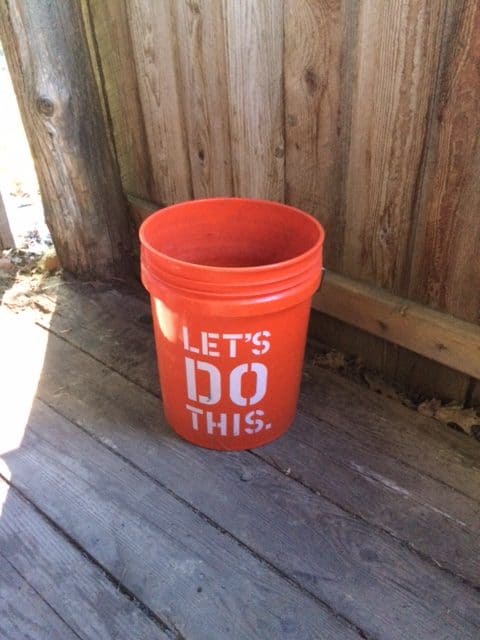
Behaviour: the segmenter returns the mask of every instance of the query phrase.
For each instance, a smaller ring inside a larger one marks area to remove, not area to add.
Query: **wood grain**
[[[480,81],[478,70],[480,63],[480,6],[477,2],[465,1],[457,4],[446,38],[434,111],[432,118],[432,133],[429,141],[425,174],[421,191],[421,201],[413,247],[411,280],[409,290],[410,296],[432,306],[449,312],[460,318],[478,323],[480,319],[480,264],[478,247],[480,242],[480,182],[478,177],[480,168]]]
[[[464,402],[470,382],[469,376],[388,342],[384,339],[312,309],[309,330],[310,337],[325,346],[350,356],[355,356],[371,371],[375,372],[387,382],[395,385],[415,397],[436,398],[447,401]]]
[[[0,33],[34,160],[44,207],[46,221],[52,234],[61,266],[82,278],[107,278],[121,274],[128,268],[131,242],[126,204],[116,163],[111,151],[85,34],[80,3],[57,3],[44,0],[33,3],[22,0],[8,0],[0,6]]]
[[[53,640],[78,640],[78,637],[34,590],[12,566],[7,559],[0,555],[0,633],[3,640],[18,640],[47,638]]]
[[[286,200],[316,215],[327,226],[326,263],[343,274],[381,287],[478,325],[480,310],[480,261],[475,259],[480,238],[479,136],[480,86],[477,70],[479,62],[479,8],[474,0],[423,2],[416,0],[393,0],[389,3],[299,0],[276,2],[194,0],[166,1],[85,0],[73,9],[62,3],[9,0],[3,4],[4,41],[38,167],[46,211],[63,266],[81,275],[108,277],[122,270],[130,250],[131,234],[115,161],[108,146],[111,127],[124,187],[136,196],[165,204],[194,197],[229,194]],[[431,367],[424,373],[425,362],[400,349],[361,336],[359,350],[367,351],[388,377],[421,386],[421,377],[437,378],[439,394],[466,399],[468,380]],[[99,68],[92,70],[80,7],[89,6],[93,52]],[[107,127],[103,119],[94,70],[106,97]],[[346,328],[348,343],[359,339]]]
[[[354,438],[367,439],[386,454],[412,466],[478,501],[480,497],[480,487],[478,481],[480,466],[480,451],[473,441],[464,434],[458,434],[448,427],[435,422],[411,411],[395,400],[391,400],[339,376],[333,381],[329,372],[319,369],[313,379],[304,384],[304,395],[300,404],[312,415],[333,424],[340,429],[344,430]],[[335,393],[335,398],[329,398],[330,393]],[[341,415],[338,411],[338,405],[342,407]]]
[[[303,481],[311,477],[309,484],[350,511],[357,513],[432,557],[443,566],[477,583],[480,569],[472,559],[478,545],[475,533],[480,525],[475,500],[449,487],[443,477],[440,483],[421,465],[400,464],[396,458],[385,455],[370,427],[363,429],[363,416],[371,408],[372,421],[385,421],[391,417],[393,427],[398,429],[401,421],[418,423],[419,429],[408,432],[412,451],[416,451],[420,432],[432,429],[444,456],[450,448],[452,457],[456,457],[459,444],[467,447],[475,457],[475,446],[458,434],[452,434],[443,427],[401,407],[392,417],[391,403],[373,395],[376,401],[371,406],[372,393],[367,391],[354,439],[341,428],[345,393],[357,398],[363,390],[352,384],[348,393],[348,382],[341,382],[334,376],[328,391],[330,408],[337,406],[338,420],[329,418],[333,425],[299,415],[293,427],[281,440],[257,452],[262,458],[272,456],[277,465],[285,470],[290,468]],[[87,294],[63,289],[62,299],[57,299],[55,320],[49,329],[71,343],[156,395],[158,390],[154,348],[150,335],[151,329],[143,318],[148,306],[136,297],[115,291],[107,291]],[[307,375],[325,385],[320,371],[309,369]],[[85,319],[84,327],[78,326],[77,315]],[[335,381],[339,384],[339,398],[335,399]],[[402,502],[392,501],[392,495],[402,496]],[[432,530],[441,531],[443,535],[431,536]],[[112,344],[111,333],[117,337],[116,344]],[[308,399],[302,406],[308,412]],[[468,458],[467,465],[479,457]],[[123,315],[116,313],[120,305]],[[122,348],[122,344],[130,345],[129,349]],[[425,445],[431,449],[431,440]]]
[[[326,422],[299,415],[288,435],[260,450],[258,455],[289,475],[352,513],[401,540],[441,566],[479,586],[480,568],[478,533],[480,522],[477,502],[441,484],[409,466],[400,464],[396,459],[387,456],[360,439],[353,440],[350,435]]]
[[[152,165],[148,147],[140,99],[137,72],[133,55],[131,36],[128,20],[127,6],[125,0],[87,0],[93,31],[94,46],[98,57],[98,67],[101,85],[105,95],[112,132],[124,190],[142,197],[151,197],[154,192],[153,186]]]
[[[236,637],[240,640],[288,638],[294,629],[295,637],[307,640],[313,637],[351,639],[359,637],[355,631],[307,594],[281,577],[234,540],[145,474],[41,403],[35,403],[21,449],[5,456],[12,473],[12,481],[37,505],[132,593],[182,637],[203,639]],[[185,470],[185,461],[177,471]],[[104,444],[112,442],[105,435]],[[125,633],[134,631],[125,626]]]
[[[430,309],[371,286],[360,283],[328,271],[320,290],[315,296],[312,303],[313,307],[336,318],[374,334],[476,378],[480,378],[480,327],[472,323],[464,322],[453,317]]]
[[[227,69],[228,103],[231,138],[231,154],[233,166],[233,188],[235,196],[261,198],[282,201],[284,197],[284,119],[282,74],[283,64],[283,2],[258,2],[254,0],[235,1],[223,0]]]
[[[192,181],[185,129],[185,116],[178,84],[179,64],[176,48],[176,41],[170,2],[144,2],[137,0],[127,3],[128,17],[130,27],[133,52],[137,73],[141,106],[145,128],[145,135],[151,166],[152,180],[148,197],[162,204],[168,204],[192,198]]]
[[[338,268],[343,254],[344,216],[344,184],[350,128],[352,76],[356,37],[357,4],[341,1],[319,3],[314,0],[287,0],[285,4],[284,31],[285,146],[286,153],[285,162],[286,201],[316,216],[326,228],[325,262],[330,268]]]
[[[119,452],[243,541],[256,551],[373,636],[403,637],[410,624],[425,637],[434,637],[447,629],[454,636],[459,632],[476,637],[479,621],[473,618],[476,598],[452,578],[431,564],[421,560],[392,538],[334,506],[331,502],[292,482],[288,476],[265,467],[263,462],[247,454],[224,455],[189,446],[171,435],[160,418],[156,399],[66,344],[52,335],[39,393],[43,398],[67,416],[81,421],[81,426],[114,451]],[[80,373],[73,384],[68,382],[62,368],[63,361]],[[50,443],[60,443],[65,439],[54,435],[48,437]],[[416,513],[413,500],[405,513]],[[191,471],[187,479],[184,472],[185,464]],[[351,482],[347,481],[344,486],[351,494]],[[355,606],[346,598],[347,593],[352,595]],[[234,493],[235,502],[224,498]],[[269,537],[267,532],[274,529],[277,535]],[[381,597],[372,584],[380,585]],[[291,441],[295,458],[297,445]],[[316,523],[322,521],[321,535]],[[420,524],[423,535],[427,541],[427,533]],[[409,596],[403,588],[398,585],[407,585]],[[20,477],[30,477],[26,470]],[[101,374],[102,386],[96,382]],[[457,482],[465,480],[457,474]],[[393,614],[385,618],[385,610]],[[65,438],[71,444],[73,436]],[[91,459],[91,453],[81,458]],[[330,391],[332,403],[336,401]]]
[[[480,463],[479,450],[471,439],[448,428],[362,386],[317,367],[311,377],[305,380],[301,400],[305,411],[325,420],[332,420],[334,424],[375,447],[382,447],[403,462],[413,465],[419,471],[479,500],[480,493],[476,492],[478,467]],[[97,292],[87,285],[80,288],[90,293],[86,293],[61,286],[53,304],[56,313],[52,320],[39,318],[43,326],[99,360],[154,394],[158,394],[158,383],[155,368],[155,356],[150,324],[150,312],[147,299],[116,291]],[[124,342],[131,345],[131,349],[121,348]],[[79,313],[83,321],[78,321]],[[120,306],[122,314],[117,313]]]
[[[228,105],[228,89],[226,81],[226,53],[222,3],[217,0],[185,1],[179,2],[171,0],[179,59],[179,78],[185,121],[188,137],[188,145],[192,172],[193,194],[195,198],[226,196],[233,195],[231,150]]]
[[[32,599],[32,589],[37,597],[36,609],[30,610],[25,606],[23,614],[11,622],[11,626],[26,630],[31,627],[32,634],[5,636],[15,640],[52,638],[60,640],[74,638],[85,640],[118,640],[136,637],[147,640],[162,640],[169,637],[157,623],[153,621],[130,599],[118,591],[116,586],[109,581],[103,571],[70,543],[31,504],[0,478],[0,489],[3,505],[0,521],[0,565],[5,557],[13,571],[22,576],[16,580],[22,590],[17,596],[17,609],[22,601],[21,597]],[[0,460],[1,475],[12,478],[14,471],[6,461],[7,455]],[[8,621],[3,614],[0,618],[0,629],[9,627]],[[0,600],[0,608],[6,616],[9,610],[3,608],[8,604]],[[2,572],[2,587],[6,577]],[[90,535],[94,538],[95,532],[90,529]],[[45,632],[50,627],[53,635]]]
[[[422,165],[422,152],[426,134],[430,102],[433,89],[441,42],[444,2],[424,3],[414,0],[379,3],[375,0],[369,0],[361,4],[359,20],[359,41],[357,47],[357,72],[353,106],[351,138],[347,181],[345,246],[342,273],[385,287],[397,293],[407,292],[404,280],[408,259],[407,251],[417,186],[417,175]]]

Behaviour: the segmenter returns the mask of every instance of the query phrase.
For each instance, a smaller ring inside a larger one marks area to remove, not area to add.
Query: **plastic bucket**
[[[314,218],[293,207],[267,201],[233,198],[187,201],[162,209],[145,220],[140,229],[142,282],[150,294],[164,410],[168,422],[179,436],[199,446],[221,450],[239,450],[257,447],[278,438],[293,421],[297,404],[311,298],[321,281],[324,231]]]

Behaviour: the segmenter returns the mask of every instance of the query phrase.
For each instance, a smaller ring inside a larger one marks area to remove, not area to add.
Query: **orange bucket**
[[[314,218],[293,207],[268,201],[234,198],[219,198],[180,203],[160,210],[144,221],[140,229],[142,282],[150,294],[162,393],[167,421],[179,436],[199,446],[220,450],[240,450],[258,447],[276,439],[287,430],[294,418],[298,397],[311,298],[321,281],[324,230]]]

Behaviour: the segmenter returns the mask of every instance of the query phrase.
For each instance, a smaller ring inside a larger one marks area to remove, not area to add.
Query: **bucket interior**
[[[230,199],[191,201],[170,207],[149,219],[144,227],[142,240],[152,249],[174,259],[193,264],[215,267],[232,268],[251,268],[283,262],[304,254],[318,243],[322,230],[313,218],[293,208],[271,202]]]

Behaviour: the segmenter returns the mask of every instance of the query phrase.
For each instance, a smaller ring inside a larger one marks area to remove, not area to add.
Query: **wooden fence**
[[[480,144],[480,4],[471,0],[130,0],[88,0],[87,11],[102,90],[126,192],[161,205],[189,198],[230,195],[266,198],[289,202],[315,215],[327,228],[326,266],[335,272],[447,313],[476,325],[480,315]],[[314,330],[326,340],[361,355],[392,378],[429,392],[461,399],[479,393],[469,376],[432,364],[415,354],[318,314]],[[345,318],[353,325],[364,326],[353,317]],[[356,312],[368,315],[368,303]],[[429,340],[429,336],[415,335],[415,341]]]
[[[480,122],[480,6],[473,0],[389,0],[339,1],[329,0],[90,0],[87,6],[94,51],[125,191],[161,205],[193,197],[235,195],[284,200],[317,216],[327,229],[326,262],[327,268],[477,324],[480,311],[480,215],[480,153],[478,129]],[[316,331],[335,344],[359,353],[392,378],[425,388],[430,365],[407,351],[319,316]],[[468,376],[436,367],[430,390],[463,399],[473,388]]]
[[[225,195],[249,196],[289,202],[315,215],[327,228],[326,265],[329,271],[324,290],[316,298],[312,331],[331,344],[360,356],[389,377],[430,394],[479,402],[480,310],[480,3],[473,0],[83,0],[79,3],[6,1],[0,9],[2,34],[39,172],[47,212],[58,238],[69,224],[80,232],[64,234],[63,265],[82,274],[117,272],[130,243],[116,161],[137,222],[154,207],[186,199]],[[66,218],[58,201],[58,188],[71,194],[72,213]],[[49,169],[58,162],[56,182]],[[94,269],[99,260],[106,268]]]

